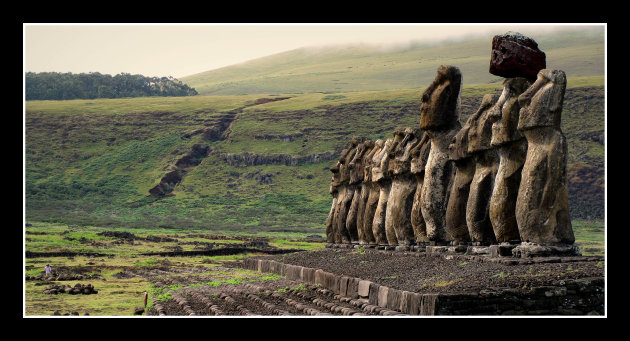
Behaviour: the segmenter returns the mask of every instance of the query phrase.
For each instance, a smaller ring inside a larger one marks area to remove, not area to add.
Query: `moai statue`
[[[391,218],[387,216],[388,212],[391,212],[390,203],[396,200],[392,200],[393,179],[391,169],[394,162],[395,154],[399,149],[404,148],[405,136],[403,127],[395,127],[393,134],[394,136],[392,144],[389,149],[387,155],[381,160],[382,174],[390,181],[388,197],[386,203],[383,207],[385,211],[378,213],[382,213],[384,228],[385,226],[385,232],[388,245],[394,246],[399,244],[398,242],[393,224]],[[401,195],[397,191],[394,195],[395,196]]]
[[[520,108],[518,98],[531,84],[526,78],[518,77],[516,78],[509,78],[504,81],[502,94],[498,100],[492,114],[491,120],[493,120],[491,145],[499,150],[499,164],[490,201],[489,213],[496,240],[500,243],[515,243],[520,241],[516,217],[516,202],[521,179],[521,174],[527,151],[527,139],[516,129],[518,122]]]
[[[372,169],[372,181],[379,184],[379,197],[372,224],[372,229],[376,244],[381,245],[388,245],[388,241],[385,229],[385,219],[387,202],[391,186],[391,179],[388,174],[389,151],[390,151],[393,144],[393,139],[389,138],[385,142],[380,152],[375,156],[373,160],[375,163]]]
[[[334,239],[336,244],[346,244],[351,242],[350,234],[346,227],[346,220],[354,192],[354,185],[349,185],[350,175],[350,170],[348,165],[356,152],[356,148],[359,142],[357,138],[352,138],[352,139],[348,148],[342,152],[337,165],[330,170],[334,173],[338,173],[337,178],[337,189],[338,193],[337,198],[337,203],[333,219],[333,224],[332,228],[334,232]]]
[[[475,164],[474,159],[468,151],[468,138],[471,122],[476,122],[478,115],[483,111],[479,110],[469,118],[464,126],[458,131],[448,149],[449,157],[454,163],[456,169],[447,206],[446,215],[446,232],[450,235],[453,245],[464,244],[470,241],[470,237],[466,219],[466,209],[469,195],[470,185],[473,179],[475,171]]]
[[[360,186],[360,194],[358,204],[356,220],[357,229],[360,245],[366,245],[372,243],[374,239],[370,224],[369,230],[365,230],[364,218],[365,216],[366,206],[371,190],[371,166],[369,163],[373,155],[376,150],[374,141],[368,140],[363,142],[365,150],[364,149],[363,156],[358,160],[355,156],[354,167],[359,167],[361,172],[363,173],[362,180]],[[370,169],[370,171],[366,173],[366,169]]]
[[[335,243],[334,237],[333,224],[335,212],[337,206],[338,192],[338,186],[334,185],[335,181],[333,174],[333,181],[332,179],[329,192],[333,197],[331,208],[325,224],[325,229],[326,239],[327,243],[331,244]]]
[[[339,209],[339,200],[340,188],[345,180],[341,178],[343,173],[340,172],[340,168],[351,149],[347,148],[342,150],[335,166],[331,167],[330,170],[332,173],[331,183],[329,192],[333,197],[331,210],[326,221],[326,238],[328,243],[338,243],[339,240],[335,225],[335,218]]]
[[[364,182],[369,190],[367,193],[367,198],[364,209],[362,222],[364,234],[367,240],[369,245],[377,245],[376,238],[372,229],[375,212],[378,205],[380,194],[380,186],[377,181],[373,181],[372,174],[372,168],[376,166],[379,160],[379,156],[384,146],[385,141],[381,139],[377,139],[374,143],[374,147],[370,153],[365,157],[364,174]]]
[[[525,164],[522,171],[522,176],[516,203],[516,217],[521,241],[542,244],[573,244],[575,240],[571,223],[568,206],[567,161],[567,143],[560,126],[563,102],[566,86],[566,75],[562,70],[544,69],[539,72],[536,81],[517,99],[521,107],[517,129],[524,134],[528,144]]]
[[[492,94],[487,94],[483,97],[481,106],[476,113],[471,116],[468,138],[468,152],[473,156],[475,172],[470,186],[468,199],[466,207],[466,220],[471,241],[475,245],[488,245],[496,242],[489,216],[489,204],[494,185],[494,181],[498,166],[498,151],[491,146],[492,124],[491,116],[499,96]]]
[[[425,90],[422,96],[420,128],[428,135],[431,141],[431,146],[425,169],[424,181],[420,200],[422,215],[425,221],[427,236],[432,244],[446,244],[450,239],[446,231],[446,211],[451,184],[455,170],[453,163],[449,158],[448,147],[461,126],[459,122],[460,112],[459,98],[462,82],[462,76],[458,67],[441,65],[438,69],[436,77],[432,84]]]
[[[350,239],[353,244],[358,244],[362,237],[363,231],[359,231],[357,223],[358,223],[359,209],[361,197],[362,184],[364,175],[362,164],[362,160],[365,153],[368,149],[368,145],[364,141],[358,144],[355,155],[348,165],[350,172],[349,186],[355,187],[353,196],[346,220],[346,228],[350,235]]]
[[[333,179],[331,180],[331,184],[329,192],[333,198],[332,202],[331,209],[325,223],[325,229],[326,239],[327,243],[331,244],[335,243],[333,225],[334,217],[337,205],[338,193],[338,186],[334,185],[335,181],[335,177],[333,174]]]
[[[426,245],[430,242],[426,232],[426,225],[422,213],[421,206],[422,208],[421,195],[424,182],[425,166],[427,162],[430,151],[431,143],[428,134],[423,134],[421,139],[417,145],[411,150],[411,158],[410,171],[412,175],[416,177],[416,190],[414,194],[411,216],[411,222],[417,246]]]
[[[389,172],[392,178],[392,183],[386,210],[386,218],[385,225],[387,239],[391,246],[392,240],[396,240],[398,245],[410,245],[415,244],[415,238],[411,221],[411,213],[413,204],[414,194],[417,187],[417,181],[415,176],[411,174],[410,170],[411,156],[411,150],[419,143],[422,136],[419,128],[405,128],[403,129],[397,129],[395,133],[403,135],[402,140],[390,151]],[[393,232],[393,238],[390,237]]]

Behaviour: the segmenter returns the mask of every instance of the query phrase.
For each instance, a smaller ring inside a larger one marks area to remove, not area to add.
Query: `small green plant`
[[[382,279],[396,279],[397,277],[396,275],[392,275],[390,276],[384,276],[380,278]]]
[[[495,278],[502,278],[506,277],[510,275],[510,273],[507,273],[501,272],[496,274],[495,274],[490,277]]]
[[[599,268],[603,267],[604,263],[603,265],[603,261],[600,261],[596,263],[596,267],[600,267]]]
[[[460,263],[459,262],[459,266],[465,266],[469,263],[465,261],[464,261]]]
[[[227,280],[222,281],[228,284],[238,285],[242,283],[242,280],[236,279],[230,279],[228,280]]]
[[[143,261],[134,263],[134,266],[150,266],[155,265],[157,264],[157,260],[146,260],[148,261]]]
[[[303,291],[307,290],[306,286],[302,283],[300,285],[294,288],[291,289],[294,290],[299,290]]]
[[[286,288],[281,288],[274,291],[280,293],[285,293],[287,291],[288,287],[284,287]]]
[[[275,274],[275,273],[270,276],[262,276],[261,279],[264,280],[276,280],[282,277],[278,274]]]
[[[176,284],[167,286],[170,290],[174,290],[172,291],[178,290],[182,288],[182,285]]]
[[[159,295],[155,298],[158,300],[162,302],[168,301],[168,300],[172,299],[172,294],[170,293],[164,293],[166,294]]]
[[[450,281],[439,281],[434,284],[435,287],[443,287],[448,286],[457,282],[461,281],[463,279],[458,278]]]

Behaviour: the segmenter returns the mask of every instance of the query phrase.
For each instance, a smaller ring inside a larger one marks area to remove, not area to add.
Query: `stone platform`
[[[327,248],[350,249],[358,249],[384,251],[407,252],[414,252],[430,254],[448,254],[471,255],[485,255],[489,257],[531,258],[536,257],[577,257],[581,256],[578,246],[566,244],[541,244],[524,242],[522,243],[504,243],[492,245],[429,245],[428,243],[423,245],[371,245],[349,244],[338,244],[330,243],[326,245]]]

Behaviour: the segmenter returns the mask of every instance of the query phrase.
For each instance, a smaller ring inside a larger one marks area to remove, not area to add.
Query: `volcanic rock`
[[[536,78],[538,72],[546,67],[546,55],[538,48],[538,44],[534,40],[519,33],[510,31],[505,34],[495,36],[492,41],[492,48],[490,66],[489,71],[491,74],[507,78],[522,77],[526,78],[533,82]]]

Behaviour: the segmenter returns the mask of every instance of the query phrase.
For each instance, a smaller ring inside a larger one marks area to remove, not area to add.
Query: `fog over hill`
[[[434,42],[410,41],[406,43],[398,42],[390,44],[360,44],[313,46],[301,48],[276,54],[242,63],[181,78],[183,82],[194,88],[202,95],[307,93],[314,92],[337,92],[423,88],[433,80],[437,67],[442,64],[455,65],[462,70],[465,84],[500,82],[502,78],[488,73],[492,38],[494,33]],[[559,30],[531,35],[547,55],[547,68],[563,69],[569,77],[603,75],[605,58],[604,27],[587,27],[576,30]]]

